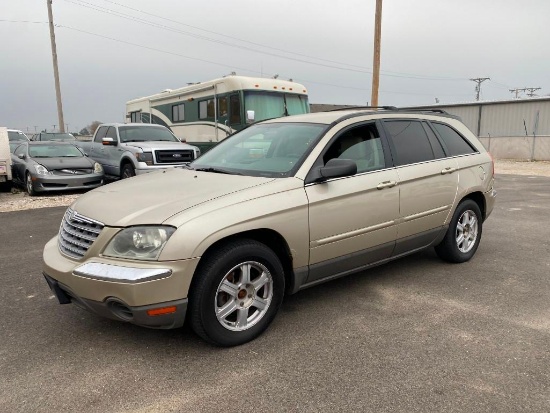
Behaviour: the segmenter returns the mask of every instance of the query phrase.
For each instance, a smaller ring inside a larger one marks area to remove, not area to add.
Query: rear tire
[[[259,242],[247,239],[240,239],[224,245],[205,257],[194,277],[193,283],[189,294],[189,320],[194,331],[205,340],[218,346],[235,346],[251,341],[266,330],[275,317],[282,302],[285,286],[284,270],[278,257],[270,248]]]
[[[128,164],[124,164],[121,174],[121,179],[129,178],[134,176],[136,175],[135,170],[135,169],[132,164],[126,163]]]
[[[482,217],[480,209],[477,203],[470,199],[466,199],[459,204],[454,214],[444,238],[442,242],[434,248],[439,257],[446,261],[454,263],[461,263],[470,260],[476,252],[479,245],[482,233]]]

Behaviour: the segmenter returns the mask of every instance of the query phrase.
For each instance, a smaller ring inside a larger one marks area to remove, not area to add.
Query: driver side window
[[[337,158],[340,159],[349,159],[354,161],[357,165],[357,173],[367,172],[385,168],[385,161],[380,136],[374,124],[367,124],[348,129],[339,136],[331,145],[325,154],[323,160],[325,164],[331,159]]]

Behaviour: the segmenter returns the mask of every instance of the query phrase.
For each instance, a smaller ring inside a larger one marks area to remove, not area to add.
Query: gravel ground
[[[69,205],[82,194],[82,192],[59,195],[42,195],[31,197],[26,193],[18,189],[12,189],[12,193],[0,193],[0,212],[6,212],[47,207],[65,206]],[[540,176],[550,176],[550,162],[544,162],[540,161],[536,162],[505,160],[497,160],[495,166],[495,175],[506,174]]]

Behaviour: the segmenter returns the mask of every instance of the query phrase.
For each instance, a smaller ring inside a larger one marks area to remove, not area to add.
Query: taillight
[[[494,158],[490,152],[488,152],[489,155],[491,159],[492,165],[492,177],[494,177],[495,173],[495,163]]]

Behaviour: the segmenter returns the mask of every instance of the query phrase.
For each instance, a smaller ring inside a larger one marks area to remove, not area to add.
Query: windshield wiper
[[[241,173],[235,172],[230,171],[218,168],[210,167],[206,167],[202,168],[192,168],[197,171],[208,172],[225,174],[238,175],[242,175]]]

